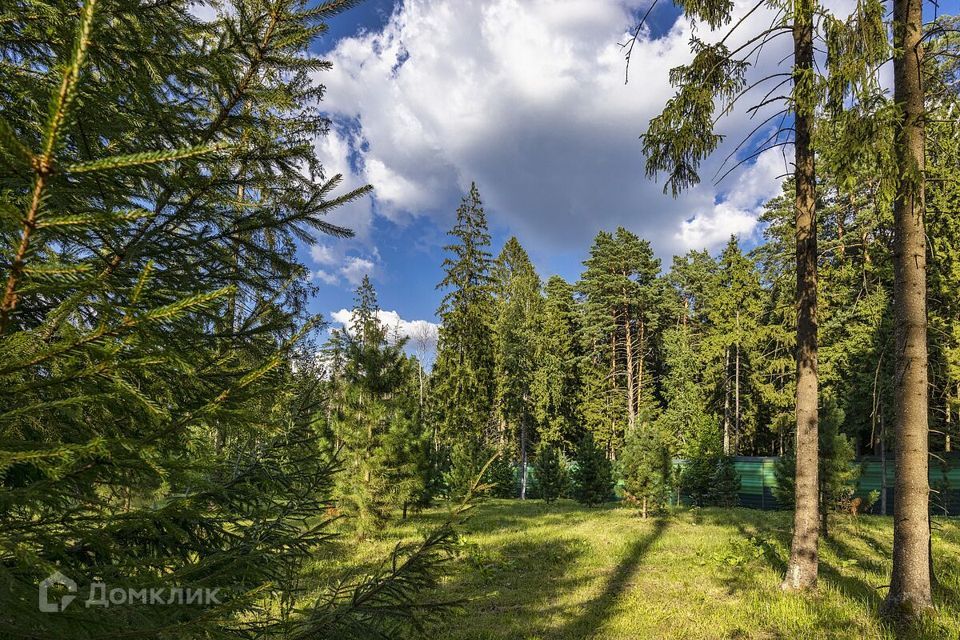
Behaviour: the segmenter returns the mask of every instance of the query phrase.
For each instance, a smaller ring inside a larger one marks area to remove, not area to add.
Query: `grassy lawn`
[[[893,638],[899,636],[878,621],[877,612],[891,568],[892,518],[835,516],[830,537],[821,544],[821,588],[816,596],[783,595],[777,588],[788,554],[791,513],[737,509],[682,509],[656,519],[641,520],[632,509],[614,506],[590,509],[565,500],[551,506],[538,501],[490,500],[479,505],[463,528],[463,544],[452,575],[444,583],[445,594],[472,599],[461,614],[448,618],[430,637],[449,639],[504,639],[781,638]],[[900,630],[903,638],[960,638],[960,522],[937,518],[934,547],[940,584],[936,595],[939,611],[922,629]],[[437,512],[421,515],[384,532],[383,538],[363,544],[357,555],[334,554],[317,562],[320,574],[332,565],[366,566],[389,551],[398,539],[409,538],[443,516]]]

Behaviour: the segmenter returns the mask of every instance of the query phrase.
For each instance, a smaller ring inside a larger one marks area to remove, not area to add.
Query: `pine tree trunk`
[[[740,420],[740,359],[739,327],[738,328],[738,341],[735,350],[735,397],[734,420],[733,438],[736,443],[741,431]],[[737,323],[739,324],[739,310],[737,316]],[[734,450],[738,449],[735,445]]]
[[[814,155],[811,137],[813,130],[813,107],[801,95],[795,118],[795,186],[797,293],[797,354],[795,515],[790,559],[781,588],[790,591],[808,590],[816,588],[818,573],[818,494],[819,490],[818,447],[818,393],[817,262],[817,234]],[[813,73],[813,0],[797,0],[793,28],[795,59],[795,86],[804,75]]]
[[[623,292],[625,337],[627,394],[628,398],[627,406],[628,410],[628,432],[630,432],[635,428],[636,414],[636,406],[635,401],[636,397],[633,356],[634,346],[627,295],[625,289]]]
[[[723,436],[723,449],[724,455],[730,455],[730,419],[729,415],[730,411],[729,366],[730,352],[729,347],[725,350],[724,383]]]
[[[525,500],[527,484],[527,432],[526,421],[525,419],[521,421],[521,500]]]
[[[887,497],[887,475],[886,452],[886,446],[885,425],[882,410],[879,417],[880,423],[881,438],[880,443],[881,471],[881,515],[887,515],[888,510]]]
[[[952,449],[951,435],[953,426],[952,423],[952,400],[950,395],[949,386],[946,395],[946,414],[945,427],[944,450],[946,453],[950,453]]]
[[[647,518],[647,498],[645,495],[642,500],[642,518],[645,519]]]
[[[924,93],[922,83],[922,0],[895,0],[893,28],[895,49],[898,53],[894,57],[894,100],[901,112],[901,126],[896,139],[895,152],[901,179],[894,203],[894,300],[896,347],[895,402],[895,475],[893,568],[890,588],[884,607],[886,614],[895,618],[914,618],[932,606],[929,547],[928,412],[928,367],[926,341],[926,256],[924,221]]]

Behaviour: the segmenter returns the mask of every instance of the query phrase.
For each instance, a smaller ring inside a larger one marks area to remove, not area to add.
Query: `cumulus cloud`
[[[314,276],[319,280],[329,285],[334,285],[338,284],[340,280],[338,276],[334,273],[332,273],[323,269],[319,269],[314,272]]]
[[[380,259],[379,254],[375,247],[364,251],[364,256],[348,255],[353,251],[362,250],[362,247],[353,246],[343,243],[339,245],[330,245],[318,244],[310,246],[310,254],[313,261],[321,267],[313,272],[313,277],[328,285],[342,285],[346,287],[354,287],[360,284],[364,276],[375,277],[380,267]]]
[[[757,210],[753,197],[775,192],[777,180],[762,167],[747,165],[719,188],[708,182],[721,160],[709,159],[703,170],[704,183],[675,200],[661,193],[661,186],[646,178],[639,136],[673,93],[668,80],[669,69],[687,61],[693,26],[682,17],[664,34],[643,37],[634,49],[630,84],[624,84],[624,55],[619,46],[646,0],[405,0],[382,29],[341,40],[328,56],[335,67],[321,77],[328,90],[325,105],[337,126],[317,147],[327,167],[346,175],[350,186],[367,182],[375,185],[374,199],[353,204],[341,222],[365,235],[376,214],[400,222],[423,214],[446,222],[472,179],[477,181],[492,221],[516,232],[523,242],[540,251],[579,249],[597,230],[623,225],[650,239],[661,255],[721,242],[731,233],[753,233]],[[716,155],[722,159],[756,124],[741,109],[721,123],[727,141]],[[766,45],[756,74],[765,76],[789,50],[789,36]],[[771,16],[760,10],[749,17],[743,27],[743,38],[768,24]],[[701,26],[696,35],[708,41],[716,38]],[[750,5],[739,1],[737,10],[742,16]],[[770,87],[758,87],[760,97]]]
[[[311,245],[310,253],[313,260],[319,264],[326,265],[335,264],[338,260],[336,253],[331,247],[321,244]]]
[[[708,211],[683,221],[681,228],[674,236],[679,245],[686,249],[698,249],[714,247],[724,242],[733,234],[743,239],[748,239],[758,231],[758,219],[764,203],[782,192],[780,177],[789,170],[785,158],[793,153],[771,148],[760,155],[755,163],[738,176],[733,186],[722,201],[718,202]]]
[[[378,310],[378,319],[389,331],[393,335],[408,339],[408,348],[415,353],[427,364],[435,351],[438,337],[439,325],[425,320],[404,320],[397,311]],[[330,313],[331,319],[349,331],[352,320],[352,311],[344,308]]]
[[[352,285],[359,285],[364,277],[372,275],[376,266],[374,261],[359,257],[354,256],[347,259],[347,262],[340,269],[340,274]]]

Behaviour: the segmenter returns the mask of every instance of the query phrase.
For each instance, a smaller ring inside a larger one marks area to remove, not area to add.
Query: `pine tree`
[[[588,426],[613,455],[619,448],[624,434],[635,427],[638,415],[649,398],[650,377],[648,358],[662,321],[662,282],[658,276],[660,265],[648,242],[619,227],[615,234],[600,232],[596,237],[578,287],[585,300],[581,339],[586,356],[583,413]],[[625,416],[618,415],[621,405]]]
[[[608,501],[611,497],[613,483],[611,465],[603,451],[596,445],[591,434],[587,433],[577,446],[575,457],[575,465],[572,475],[575,496],[578,501],[589,506],[595,506]]]
[[[343,369],[337,384],[330,384],[337,405],[332,421],[332,430],[341,451],[345,471],[339,475],[336,496],[344,512],[350,516],[358,534],[364,536],[381,528],[393,509],[401,509],[405,516],[408,507],[422,502],[430,469],[429,452],[430,438],[423,425],[415,393],[417,383],[415,365],[404,354],[406,339],[389,336],[391,330],[380,321],[376,292],[368,275],[364,277],[357,290],[349,331],[343,332],[337,342],[343,344]]]
[[[494,378],[494,348],[492,333],[494,305],[490,278],[491,256],[488,250],[490,240],[485,216],[477,187],[474,183],[457,211],[457,222],[450,234],[456,241],[444,248],[452,255],[443,261],[445,276],[437,288],[448,289],[438,311],[441,321],[437,355],[431,379],[434,385],[432,390],[441,437],[449,444],[460,436],[475,438],[484,437],[493,415],[496,382]]]
[[[535,475],[540,498],[551,504],[562,495],[566,487],[567,480],[559,449],[553,444],[542,443],[538,448],[535,460]]]
[[[624,488],[631,500],[639,506],[644,520],[650,510],[659,508],[667,499],[669,491],[670,455],[664,436],[654,423],[644,423],[628,435],[626,441],[622,457],[618,462],[624,482]]]

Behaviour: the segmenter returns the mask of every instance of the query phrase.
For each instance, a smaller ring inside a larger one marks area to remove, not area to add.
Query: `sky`
[[[330,133],[314,144],[328,175],[343,174],[343,189],[373,184],[373,194],[336,211],[329,220],[355,230],[352,240],[325,238],[301,251],[319,290],[312,307],[336,326],[348,318],[355,288],[364,274],[373,278],[386,319],[406,332],[435,325],[445,243],[461,197],[475,180],[490,223],[494,255],[512,234],[526,247],[543,280],[554,273],[575,282],[596,232],[624,226],[649,241],[667,268],[672,256],[696,249],[718,250],[734,233],[747,248],[763,239],[758,217],[764,202],[777,195],[793,154],[789,146],[773,149],[748,162],[719,182],[711,179],[738,143],[780,107],[775,105],[751,117],[745,107],[760,100],[780,79],[772,80],[750,92],[733,112],[717,124],[725,142],[703,166],[703,183],[676,198],[662,194],[663,184],[646,177],[640,136],[673,93],[668,70],[690,60],[690,36],[714,42],[722,35],[690,22],[668,1],[655,6],[633,52],[628,83],[621,46],[651,0],[371,0],[329,21],[330,30],[317,43],[313,52],[333,62],[317,79],[327,87],[323,105],[332,123]],[[747,77],[761,78],[781,70],[792,44],[788,33],[766,44]],[[765,8],[750,14],[729,43],[735,45],[770,23],[773,15]],[[747,156],[776,129],[777,118],[759,128],[752,142],[733,154],[734,161]],[[852,11],[855,0],[827,0],[826,7],[839,16]],[[755,4],[736,0],[737,18]]]

